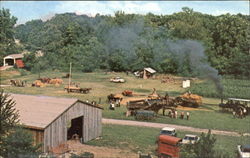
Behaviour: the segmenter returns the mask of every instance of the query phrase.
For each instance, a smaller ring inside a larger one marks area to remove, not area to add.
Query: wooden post
[[[70,88],[71,80],[71,65],[72,63],[70,61],[70,68],[69,79],[68,88]]]

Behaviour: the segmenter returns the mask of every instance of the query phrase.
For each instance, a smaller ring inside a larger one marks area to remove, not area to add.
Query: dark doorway
[[[14,64],[14,59],[5,59],[5,61],[6,65],[11,66],[15,65]]]
[[[77,134],[79,137],[80,139],[80,141],[83,136],[83,116],[80,117],[76,118],[75,118],[71,120],[71,126],[68,130],[67,133],[67,137],[68,141],[70,139],[72,139],[73,135]]]

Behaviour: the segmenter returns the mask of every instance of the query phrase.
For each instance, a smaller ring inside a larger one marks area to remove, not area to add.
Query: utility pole
[[[72,63],[70,61],[70,67],[69,78],[68,89],[70,87],[71,81],[71,69]]]

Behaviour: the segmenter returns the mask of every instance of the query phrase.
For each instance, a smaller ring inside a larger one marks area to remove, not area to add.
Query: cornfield
[[[222,79],[223,89],[224,87],[223,96],[225,98],[233,97],[235,98],[239,98],[250,99],[250,80],[231,79]],[[198,94],[205,97],[211,97],[220,98],[221,96],[216,89],[214,83],[213,83],[210,81],[203,81],[205,82],[197,83],[193,83],[191,87],[188,89],[193,93]]]

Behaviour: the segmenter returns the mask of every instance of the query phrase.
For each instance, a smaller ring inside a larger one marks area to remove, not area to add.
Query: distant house
[[[154,69],[147,67],[149,68],[144,68],[143,73],[143,79],[154,78],[155,76],[156,71]]]
[[[4,57],[4,65],[2,66],[13,66],[15,65],[19,68],[23,68],[24,66],[24,64],[22,60],[23,56],[23,54],[11,54],[9,55]]]
[[[16,102],[15,108],[19,111],[20,119],[20,123],[26,128],[33,133],[34,144],[42,143],[42,147],[44,152],[46,152],[72,138],[76,133],[82,142],[86,142],[93,139],[97,138],[101,135],[102,127],[101,121],[102,117],[102,108],[98,106],[77,99],[69,98],[65,98],[42,96],[26,95],[16,94],[10,94]]]

